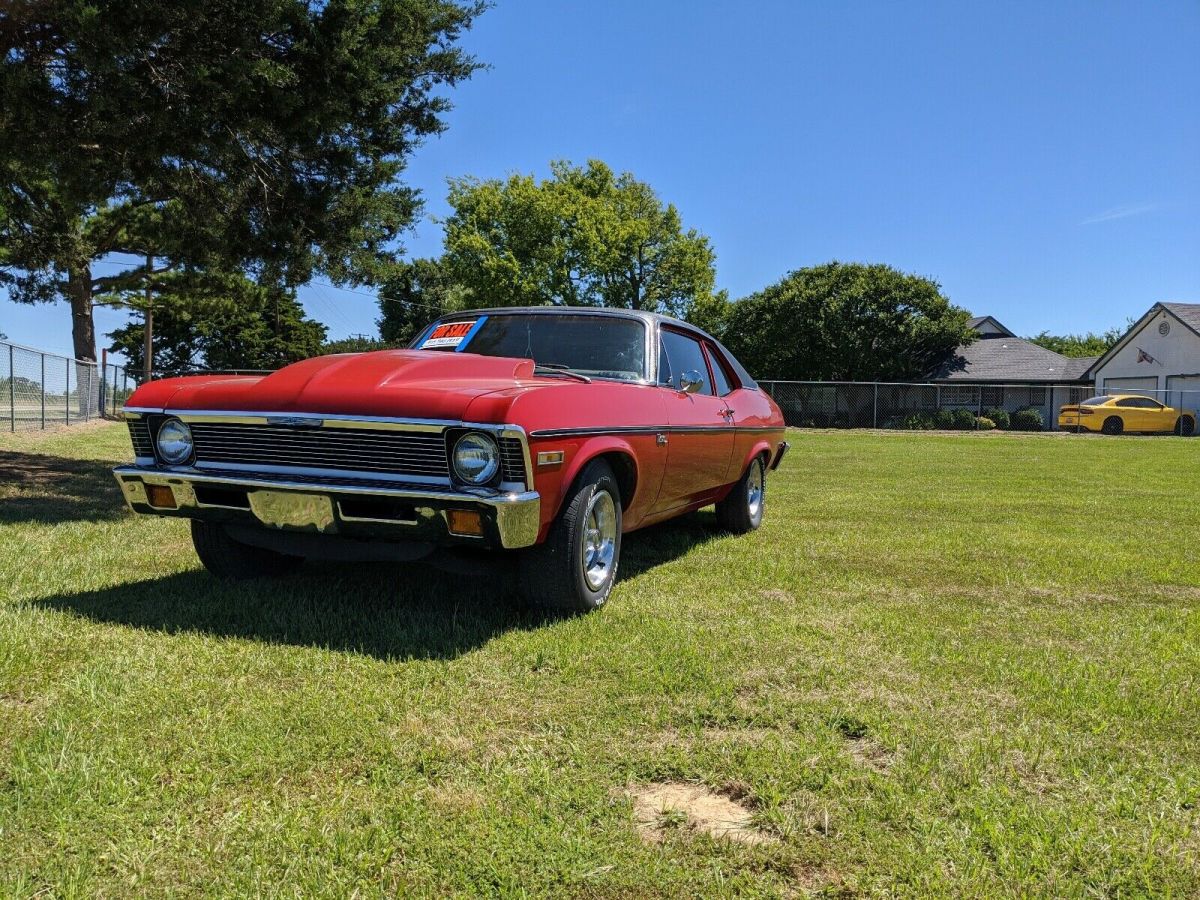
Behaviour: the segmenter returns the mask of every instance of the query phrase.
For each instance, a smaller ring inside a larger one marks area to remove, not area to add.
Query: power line
[[[342,287],[316,279],[312,279],[309,283],[313,285],[322,285],[337,290],[368,297],[377,301],[381,299],[378,294],[372,294],[364,291]],[[437,313],[441,315],[447,312],[445,308],[435,305],[407,299],[393,298],[398,302],[427,309]]]

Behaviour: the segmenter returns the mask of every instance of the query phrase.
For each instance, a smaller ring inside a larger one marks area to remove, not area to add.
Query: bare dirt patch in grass
[[[868,737],[863,737],[848,741],[848,751],[851,757],[859,764],[881,773],[888,772],[895,760],[894,754],[882,745]]]
[[[766,599],[782,603],[792,603],[795,599],[793,595],[788,591],[780,589],[770,589],[762,592],[762,596]]]
[[[634,813],[640,835],[647,842],[656,843],[661,841],[666,830],[674,826],[685,826],[693,831],[707,834],[713,837],[750,845],[773,844],[779,842],[776,837],[758,829],[752,824],[753,811],[739,799],[744,792],[719,793],[704,785],[674,782],[632,786],[626,791],[634,803]]]

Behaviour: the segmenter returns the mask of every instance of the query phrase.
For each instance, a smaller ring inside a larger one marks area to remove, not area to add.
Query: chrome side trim
[[[537,438],[608,435],[612,434],[631,435],[651,434],[728,432],[737,433],[781,433],[785,430],[783,426],[738,426],[722,425],[700,426],[679,426],[657,425],[655,426],[618,426],[602,428],[592,427],[535,430],[529,433],[529,438]]]

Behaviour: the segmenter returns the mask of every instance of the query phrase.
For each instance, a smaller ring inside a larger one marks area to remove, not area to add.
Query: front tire
[[[765,487],[766,473],[762,457],[756,457],[726,497],[716,505],[716,517],[720,527],[735,534],[743,534],[748,533],[760,527],[763,517],[765,505]]]
[[[620,556],[622,511],[619,487],[610,466],[602,459],[588,464],[575,482],[560,514],[543,543],[526,551],[520,561],[520,577],[522,593],[528,602],[556,614],[578,614],[598,609],[607,601],[614,585]]]
[[[1124,427],[1123,420],[1118,416],[1110,416],[1104,422],[1102,428],[1103,433],[1109,435],[1118,435],[1122,434]]]
[[[211,574],[223,580],[241,580],[260,577],[276,577],[294,570],[302,563],[303,559],[240,543],[231,538],[222,525],[193,519],[191,525],[193,544],[200,561]]]

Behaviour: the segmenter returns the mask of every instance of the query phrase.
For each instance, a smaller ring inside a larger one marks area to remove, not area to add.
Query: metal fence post
[[[45,353],[40,353],[41,375],[40,381],[41,427],[43,431],[46,427],[46,387],[45,364]]]
[[[64,402],[65,411],[66,425],[70,425],[70,376],[72,360],[68,358],[66,361],[66,384]]]
[[[877,381],[874,385],[873,410],[873,422],[872,427],[876,429],[878,428],[878,385]]]
[[[9,354],[10,419],[10,430],[15,433],[15,379],[14,356],[14,350],[13,345],[9,344]]]

